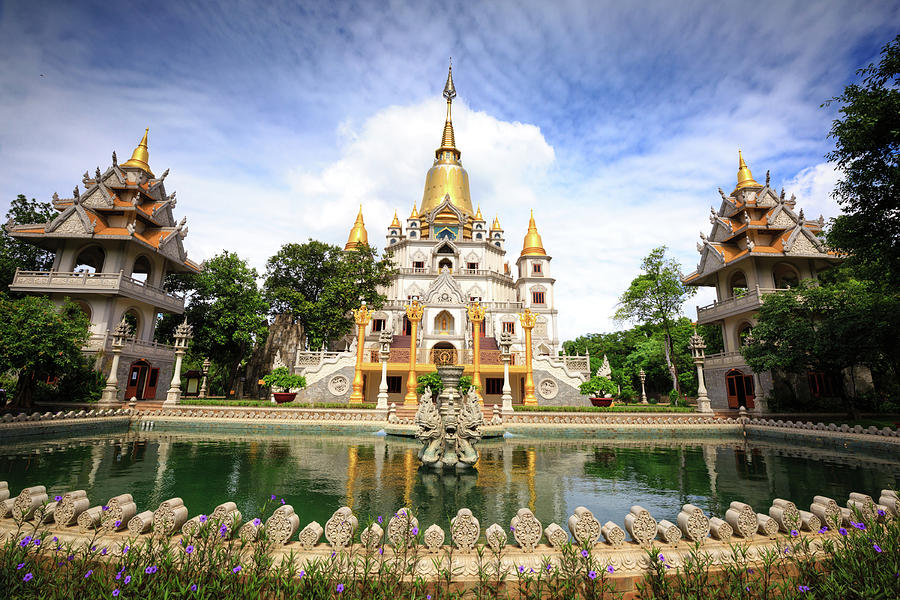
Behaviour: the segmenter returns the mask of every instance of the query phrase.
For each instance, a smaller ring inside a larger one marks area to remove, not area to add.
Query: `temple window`
[[[446,267],[446,268],[452,272],[453,268],[453,264],[451,260],[446,258],[441,260],[438,264],[438,269],[441,270]]]
[[[537,275],[541,275],[542,273],[542,267],[541,263],[537,262],[533,262],[535,263],[532,263],[532,274]]]
[[[386,321],[387,320],[379,318],[380,319],[374,319],[372,329],[373,332],[381,331],[385,329]]]
[[[471,270],[473,271],[478,269],[478,263],[476,262],[468,262],[467,265],[467,269]]]
[[[498,395],[502,394],[503,382],[503,378],[485,378],[485,389],[484,393],[491,395]]]
[[[511,322],[502,322],[502,332],[511,334],[515,336],[515,322],[509,321]]]
[[[412,231],[410,231],[408,235],[409,235],[410,238],[416,238],[416,233]]]
[[[532,291],[532,304],[539,305],[545,305],[545,293],[542,291]]]
[[[790,265],[782,263],[775,266],[773,270],[773,277],[776,289],[786,289],[796,287],[799,283],[799,276],[796,270]]]
[[[742,271],[738,271],[731,276],[730,283],[730,289],[731,297],[741,297],[747,293],[747,281],[746,277]]]
[[[413,261],[413,269],[418,270],[420,270],[416,272],[424,272],[425,265],[424,261]]]
[[[477,233],[475,237],[476,237],[477,240],[481,240],[482,239],[482,235],[481,233]]]
[[[388,393],[400,393],[402,390],[402,376],[387,376],[386,383],[387,381],[387,388]]]

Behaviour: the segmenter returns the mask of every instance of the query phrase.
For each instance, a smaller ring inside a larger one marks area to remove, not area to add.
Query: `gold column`
[[[349,399],[349,404],[360,404],[364,401],[363,392],[363,382],[362,365],[364,353],[365,334],[366,326],[372,318],[365,302],[363,301],[360,308],[352,311],[354,315],[354,319],[358,329],[357,354],[355,373],[353,383],[353,390]]]
[[[417,385],[416,370],[416,341],[418,325],[424,314],[424,305],[414,299],[406,308],[406,315],[411,324],[410,356],[409,357],[409,369],[407,383],[407,392],[404,398],[404,406],[413,406],[417,405],[417,398],[416,389]]]
[[[347,480],[346,488],[347,506],[353,509],[354,501],[354,496],[355,478],[357,474],[358,452],[358,448],[355,446],[348,446],[348,453]]]
[[[536,405],[537,401],[533,376],[532,359],[532,347],[531,336],[532,330],[536,323],[536,315],[527,308],[519,315],[522,326],[525,332],[525,360],[526,372],[525,376],[523,405]]]
[[[480,373],[480,345],[481,327],[484,320],[485,310],[477,301],[468,306],[467,310],[469,319],[473,324],[473,383],[476,387],[476,393],[481,404],[484,404]]]
[[[415,481],[416,465],[416,461],[412,449],[408,449],[404,456],[404,470],[405,474],[404,497],[404,506],[408,507],[412,506],[412,492]]]

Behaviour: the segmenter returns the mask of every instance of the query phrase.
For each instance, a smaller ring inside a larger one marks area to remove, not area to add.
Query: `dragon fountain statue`
[[[416,435],[423,445],[419,452],[419,458],[422,464],[437,469],[448,468],[465,469],[474,465],[479,457],[475,444],[482,438],[480,429],[484,424],[483,414],[474,389],[470,389],[463,398],[456,388],[463,367],[447,366],[437,368],[445,386],[435,402],[431,389],[426,389],[420,398],[415,420],[418,430]]]

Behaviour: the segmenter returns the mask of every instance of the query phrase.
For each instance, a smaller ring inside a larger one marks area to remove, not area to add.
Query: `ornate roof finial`
[[[495,215],[495,218],[491,226],[491,231],[497,231],[501,230],[501,225],[500,227],[499,219],[497,215]]]
[[[540,234],[538,233],[532,210],[529,223],[528,230],[524,239],[521,256],[546,256],[546,252],[542,244],[542,240]]]
[[[354,251],[361,245],[368,245],[367,234],[363,220],[362,207],[360,203],[360,208],[353,227],[351,231],[344,249],[346,251]]]
[[[149,166],[148,162],[149,158],[148,143],[147,143],[149,128],[146,128],[142,139],[138,146],[135,149],[130,159],[121,165],[123,167],[136,167],[141,169],[150,175],[154,176]]]
[[[409,219],[419,219],[419,215],[415,201],[413,207],[413,208],[411,213]]]
[[[452,77],[452,59],[451,64],[448,70],[448,75],[443,92],[443,95],[447,101],[447,111],[444,129],[442,138],[441,147],[436,150],[436,159],[445,151],[449,151],[453,152],[457,160],[460,158],[461,153],[455,146],[455,141],[451,115],[452,100],[457,96]]]
[[[398,218],[396,210],[395,210],[394,214],[393,219],[389,227],[395,228],[400,228],[401,224]]]
[[[735,190],[738,190],[750,186],[754,186],[759,187],[759,184],[755,181],[749,168],[743,159],[740,149],[739,151],[739,168],[737,176],[737,184]]]
[[[475,220],[478,221],[484,221],[482,213],[480,209],[480,205],[479,205],[475,216]]]
[[[452,78],[452,57],[451,57],[448,71],[448,75],[443,93],[443,95],[450,103],[456,97],[456,93]]]

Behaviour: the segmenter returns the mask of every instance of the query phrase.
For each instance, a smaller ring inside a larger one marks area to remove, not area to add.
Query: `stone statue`
[[[438,371],[444,383],[444,388],[434,403],[430,389],[421,396],[415,420],[418,427],[417,438],[422,442],[423,446],[419,453],[419,458],[423,465],[439,469],[446,467],[465,469],[475,464],[479,455],[474,445],[482,438],[480,429],[484,422],[483,414],[475,390],[471,388],[465,398],[461,397],[456,387],[464,367],[454,365],[440,365]]]
[[[457,440],[457,449],[460,463],[471,467],[478,459],[478,454],[473,445],[482,439],[480,429],[484,422],[483,414],[475,390],[470,388],[464,399],[459,416]]]
[[[434,404],[430,388],[426,388],[425,393],[419,398],[419,407],[415,417],[415,421],[418,428],[417,437],[423,444],[423,448],[419,452],[418,457],[423,464],[431,466],[440,461],[442,452],[443,426],[440,414]]]

